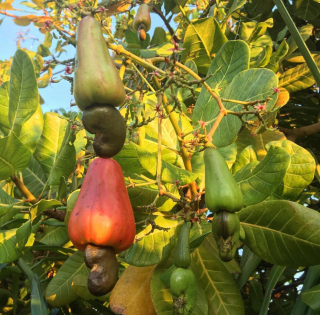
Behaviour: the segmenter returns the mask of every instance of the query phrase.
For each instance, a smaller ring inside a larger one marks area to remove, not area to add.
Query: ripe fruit
[[[117,162],[111,159],[107,159],[97,158],[90,164],[68,223],[68,232],[70,239],[75,247],[84,252],[86,266],[87,265],[91,270],[88,277],[88,288],[91,293],[98,296],[103,295],[111,291],[118,279],[118,265],[116,254],[129,248],[133,242],[135,235],[135,223],[132,209],[127,192],[126,187],[121,168]]]
[[[204,152],[205,174],[205,202],[208,209],[214,213],[224,210],[230,212],[239,211],[243,206],[243,196],[241,191],[230,171],[221,153],[216,149],[209,147]]]
[[[74,95],[78,107],[82,110],[90,106],[98,104],[111,105],[116,107],[121,105],[125,100],[126,94],[118,73],[111,58],[104,38],[102,34],[99,22],[91,16],[85,16],[80,22],[77,31],[76,39],[77,43],[77,47],[75,59],[76,63],[75,67],[73,87]]]
[[[187,268],[191,265],[191,261],[189,243],[189,235],[191,227],[191,222],[185,222],[180,229],[177,243],[175,248],[174,257],[174,263],[176,267],[181,268]]]
[[[238,216],[236,213],[232,213],[225,211],[221,211],[216,214],[213,219],[212,224],[212,231],[213,235],[217,242],[219,254],[221,260],[227,262],[233,259],[238,245],[240,233],[240,221]]]
[[[94,149],[97,155],[101,157],[106,158],[111,157],[117,154],[122,148],[126,138],[126,125],[124,119],[118,110],[112,106],[107,105],[105,106],[98,106],[90,107],[84,110],[82,118],[83,124],[86,130],[87,130],[91,133],[96,135],[93,144]]]
[[[98,158],[90,164],[78,197],[70,217],[68,225],[68,231],[70,239],[77,249],[84,251],[88,244],[92,244],[102,246],[108,246],[114,248],[116,254],[129,248],[134,240],[135,234],[135,223],[133,213],[122,172],[121,168],[115,160]]]
[[[170,279],[170,287],[173,299],[173,314],[175,315],[179,314],[183,315],[187,315],[191,314],[196,304],[197,292],[196,284],[196,280],[192,270],[183,268],[176,268],[172,273]]]
[[[137,32],[142,23],[143,25],[142,27],[146,32],[150,30],[151,24],[150,10],[148,5],[146,4],[141,4],[139,7],[133,22],[133,27]]]

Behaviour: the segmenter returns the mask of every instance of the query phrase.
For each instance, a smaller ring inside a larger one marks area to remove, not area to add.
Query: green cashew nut
[[[236,213],[232,213],[225,211],[221,211],[216,214],[213,219],[212,224],[212,232],[218,246],[219,255],[222,261],[228,262],[234,258],[237,248],[239,240],[240,232],[240,221],[238,216]]]

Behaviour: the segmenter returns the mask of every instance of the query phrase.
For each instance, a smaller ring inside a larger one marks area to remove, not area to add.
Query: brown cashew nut
[[[126,124],[124,119],[118,110],[114,107],[110,105],[98,105],[87,108],[83,111],[82,121],[84,126],[86,130],[93,134],[95,134],[95,138],[93,144],[94,149],[97,155],[103,158],[109,158],[117,154],[122,148],[126,138]]]
[[[107,247],[99,246],[92,244],[88,244],[85,249],[84,254],[84,260],[87,267],[91,269],[88,278],[88,283],[87,283],[90,293],[96,296],[100,296],[104,295],[108,293],[112,290],[116,283],[118,279],[118,275],[119,269],[118,263],[114,249],[111,247]]]

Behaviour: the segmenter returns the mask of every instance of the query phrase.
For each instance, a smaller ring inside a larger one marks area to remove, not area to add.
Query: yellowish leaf
[[[126,1],[122,0],[123,1],[118,1],[117,3],[111,4],[112,5],[106,7],[107,10],[106,13],[107,16],[110,16],[121,13],[129,9],[131,5],[131,0],[130,1]]]
[[[155,267],[156,266],[141,267],[129,266],[123,273],[117,283],[110,296],[110,307],[115,313],[125,315],[157,315],[153,305],[151,297],[150,284],[151,278]]]
[[[7,1],[0,3],[0,9],[5,10],[14,10],[14,9],[11,4],[13,1]]]
[[[275,108],[282,107],[288,102],[290,97],[289,93],[286,89],[281,87],[279,92],[277,101],[274,107]]]

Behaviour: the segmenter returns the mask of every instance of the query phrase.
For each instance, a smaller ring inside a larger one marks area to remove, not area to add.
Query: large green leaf
[[[249,68],[249,48],[247,44],[243,41],[229,41],[223,45],[212,62],[210,66],[208,71],[208,75],[213,74],[213,76],[206,81],[212,90],[222,88],[223,91],[229,83],[230,84],[235,75],[240,72]],[[203,116],[206,109],[206,105],[212,98],[211,94],[203,87],[199,96],[197,99],[193,113],[192,121],[197,125],[199,120],[203,120]]]
[[[151,281],[151,295],[152,299],[157,315],[171,315],[173,311],[173,303],[170,288],[166,286],[162,280],[162,277],[165,273],[174,270],[170,270],[173,264],[173,258],[171,257],[160,263],[155,269]],[[192,313],[194,315],[204,315],[208,314],[208,302],[205,293],[201,284],[198,280],[196,284],[197,288],[197,296],[196,305]]]
[[[140,267],[153,265],[158,263],[169,257],[170,254],[176,242],[176,237],[178,221],[174,220],[167,220],[160,216],[155,219],[156,224],[163,228],[168,228],[168,231],[156,229],[150,234],[146,236],[145,235],[150,232],[152,228],[151,224],[146,227],[143,231],[136,235],[136,240],[132,246],[126,251],[125,259],[128,264]]]
[[[30,58],[26,52],[18,49],[15,54],[12,62],[10,76],[9,103],[9,109],[8,114],[9,118],[10,128],[15,134],[17,137],[19,134],[24,122],[25,122],[34,114],[37,109],[39,100],[38,90],[36,78],[32,62]]]
[[[241,295],[236,285],[232,276],[224,266],[220,259],[211,254],[203,245],[203,244],[192,253],[192,268],[194,271],[196,276],[205,292],[209,305],[208,314],[231,315],[235,314],[242,315],[245,313]]]
[[[245,240],[242,241],[258,256],[267,261],[280,266],[296,266],[315,265],[320,263],[320,213],[290,201],[266,201],[259,204],[247,207],[238,212],[241,224],[245,231]]]
[[[318,0],[294,0],[293,3],[293,10],[297,17],[298,17],[304,20],[309,21],[314,19],[318,17],[320,13],[320,1]]]
[[[228,86],[221,93],[221,98],[244,101],[249,101],[265,99],[270,95],[271,99],[267,104],[267,109],[271,109],[274,105],[278,96],[272,93],[272,88],[278,86],[278,78],[273,72],[267,69],[250,69],[241,72],[236,75]],[[213,144],[218,147],[226,146],[232,143],[235,139],[240,129],[242,124],[239,118],[234,115],[229,114],[223,118],[213,136]],[[218,105],[214,99],[211,99],[205,106],[202,116],[197,118],[208,123],[205,125],[207,132],[209,132],[217,117],[220,110]],[[229,110],[238,112],[243,110],[243,105],[232,102],[224,102],[224,106]],[[253,117],[248,117],[249,119]]]
[[[305,89],[315,84],[315,80],[309,68],[306,63],[304,63],[292,68],[291,68],[287,70],[283,73],[281,75],[279,78],[279,85],[280,87],[284,87],[290,93],[297,92],[297,91]],[[314,59],[317,65],[320,66],[320,56],[315,56]]]
[[[266,199],[277,189],[285,175],[290,162],[290,156],[285,149],[275,146],[270,146],[268,153],[260,163],[254,162],[254,163],[252,168],[250,163],[235,174],[235,179],[240,187],[244,198],[244,205],[246,206],[256,204]]]
[[[43,189],[46,182],[46,180],[45,175],[41,166],[39,162],[32,156],[27,167],[22,171],[23,179],[23,181],[26,186],[29,190],[35,197],[39,197]]]
[[[19,139],[23,144],[29,148],[31,152],[35,152],[34,151],[36,147],[36,144],[42,134],[44,122],[43,117],[41,106],[40,104],[39,104],[36,111],[35,112],[23,125],[20,132]]]
[[[59,118],[59,114],[48,112],[44,114],[44,127],[42,135],[37,144],[35,153],[34,154],[35,158],[39,161],[47,177],[48,177],[54,164],[55,163],[63,141],[67,125],[67,120]]]
[[[226,36],[223,33],[219,26],[219,24],[213,17],[209,17],[193,21],[187,28],[184,40],[183,47],[185,48],[182,52],[182,62],[186,62],[192,59],[196,64],[198,68],[199,72],[206,74],[214,55],[217,53],[221,47],[227,40]]]
[[[272,145],[281,147],[285,149],[291,156],[291,160],[289,166],[285,175],[281,183],[275,191],[274,195],[279,198],[295,201],[298,197],[301,192],[311,183],[314,177],[315,167],[316,167],[314,158],[312,156],[307,150],[292,142],[288,140],[278,141],[271,142],[266,145],[267,149]]]
[[[71,286],[73,278],[78,274],[82,274],[88,277],[89,271],[85,265],[82,252],[78,251],[66,260],[59,270],[54,278],[52,279],[47,288],[45,294],[46,299],[49,304],[55,307],[59,307],[68,304],[77,299],[78,296],[72,291]]]
[[[31,157],[31,153],[29,149],[21,143],[19,139],[14,135],[16,134],[12,133],[8,136],[0,139],[0,180],[5,179],[16,172],[21,171],[27,166]]]

